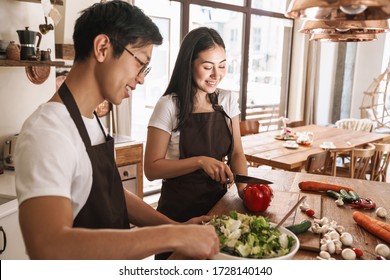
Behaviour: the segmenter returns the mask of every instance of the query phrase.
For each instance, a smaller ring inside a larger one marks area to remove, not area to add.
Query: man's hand
[[[210,259],[219,252],[219,240],[217,235],[213,226],[209,225],[183,225],[181,229],[177,237],[180,243],[176,250],[175,249],[171,257],[177,259],[177,258],[194,259]]]

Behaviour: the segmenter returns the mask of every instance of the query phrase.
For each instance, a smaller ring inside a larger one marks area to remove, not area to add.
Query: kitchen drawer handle
[[[123,174],[123,176],[128,177],[129,175],[128,171],[124,171]]]
[[[0,256],[6,249],[6,247],[7,243],[6,234],[2,226],[0,226],[0,231],[2,232],[3,236],[3,249],[0,250]]]

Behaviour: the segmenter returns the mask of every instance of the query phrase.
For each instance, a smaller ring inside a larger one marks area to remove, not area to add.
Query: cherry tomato
[[[352,248],[352,249],[355,253],[357,257],[361,257],[363,255],[363,251],[358,248],[354,248],[356,247]]]
[[[315,214],[314,210],[310,209],[308,209],[304,212],[310,217],[313,217]]]
[[[272,199],[273,194],[272,189],[268,186],[270,185],[262,184],[250,184],[245,188],[244,193],[244,197],[243,199],[245,207],[249,210],[253,212],[265,211],[269,206]]]

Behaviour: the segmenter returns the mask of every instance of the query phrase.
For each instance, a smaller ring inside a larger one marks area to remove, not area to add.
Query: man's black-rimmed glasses
[[[121,47],[137,60],[138,63],[142,66],[140,70],[139,71],[138,76],[141,75],[142,72],[145,78],[150,71],[151,69],[151,67],[148,67],[149,63],[149,62],[144,63],[132,52],[115,39],[111,38],[110,39],[111,41],[115,43],[119,46]]]

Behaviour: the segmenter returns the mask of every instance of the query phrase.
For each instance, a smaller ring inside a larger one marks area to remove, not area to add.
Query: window
[[[289,64],[289,52],[291,40],[292,28],[292,23],[290,20],[265,16],[252,15],[249,51],[248,76],[246,102],[248,118],[258,119],[262,126],[262,130],[272,130],[278,128],[279,118],[279,112],[284,116],[284,111],[282,99],[287,97],[288,75],[288,70],[285,66]],[[265,113],[266,109],[268,105],[273,108],[270,113]]]
[[[293,20],[284,16],[289,0],[281,0],[224,1],[190,0],[170,0],[174,2],[179,2],[183,4],[183,10],[189,12],[189,19],[186,18],[187,12],[183,12],[182,24],[182,37],[191,29],[200,26],[210,26],[219,31],[227,46],[228,66],[228,74],[220,86],[238,93],[240,98],[241,119],[258,119],[262,124],[262,130],[269,130],[277,129],[279,115],[287,115],[287,100],[289,81],[290,58],[293,27]],[[247,6],[251,3],[251,7]],[[271,112],[266,114],[263,112]]]
[[[273,1],[267,0],[252,0],[252,8],[264,10],[274,12],[280,13],[284,13],[287,9],[288,8],[289,0],[271,0]]]
[[[146,140],[147,125],[156,101],[163,94],[175,62],[181,39],[191,30],[200,26],[207,26],[215,28],[221,35],[225,42],[227,53],[227,74],[220,85],[221,88],[232,90],[239,98],[242,120],[250,118],[264,118],[264,124],[271,124],[265,129],[276,129],[275,123],[271,125],[274,116],[286,115],[290,60],[293,20],[285,18],[284,13],[288,4],[289,0],[254,0],[250,1],[240,0],[159,0],[156,6],[156,0],[134,0],[134,4],[144,10],[156,23],[161,28],[164,38],[164,45],[154,48],[151,64],[153,70],[147,78],[143,86],[138,86],[132,97],[132,138],[142,141]],[[264,115],[262,112],[266,106],[272,115]],[[149,182],[145,181],[146,187]]]

